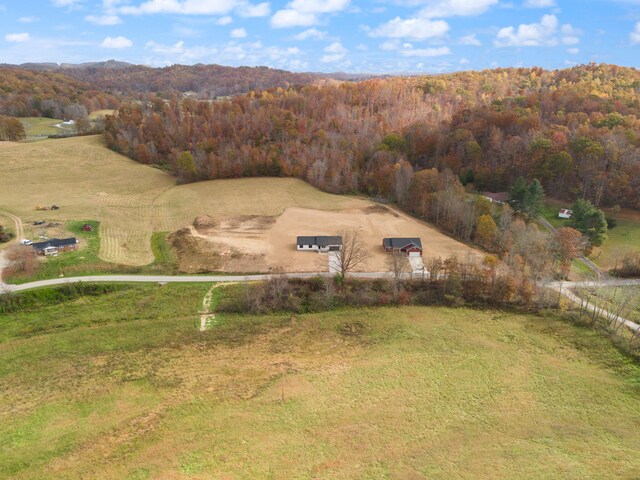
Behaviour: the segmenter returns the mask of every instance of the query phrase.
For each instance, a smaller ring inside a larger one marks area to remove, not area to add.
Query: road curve
[[[6,211],[0,210],[0,216],[4,216],[8,218],[14,222],[15,228],[15,239],[11,241],[18,241],[24,237],[24,229],[23,224],[20,218],[15,215],[10,213]]]
[[[618,286],[633,286],[640,285],[640,279],[609,279],[605,281],[562,282],[552,282],[548,286],[573,303],[578,305],[582,305],[588,310],[623,325],[627,328],[635,333],[640,332],[640,324],[634,322],[618,315],[613,314],[602,308],[595,306],[588,302],[582,299],[571,291],[571,289],[578,288],[598,288]]]

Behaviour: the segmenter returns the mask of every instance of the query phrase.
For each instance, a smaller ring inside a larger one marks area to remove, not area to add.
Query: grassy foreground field
[[[551,318],[463,309],[423,308],[348,310],[315,315],[219,318],[212,331],[196,331],[197,313],[208,285],[116,286],[110,293],[67,300],[52,297],[51,291],[32,291],[32,308],[0,317],[0,478],[196,479],[297,478],[364,479],[502,478],[571,479],[636,478],[640,475],[640,384],[640,371],[598,334]]]

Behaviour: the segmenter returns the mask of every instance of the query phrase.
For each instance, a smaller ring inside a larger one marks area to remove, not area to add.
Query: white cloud
[[[384,51],[393,51],[397,50],[401,47],[401,43],[397,40],[388,40],[379,45],[379,48]]]
[[[319,60],[324,63],[335,63],[343,60],[348,52],[348,50],[339,42],[333,42],[333,43],[324,48],[325,55]]]
[[[314,28],[311,28],[299,33],[294,36],[294,39],[304,41],[302,40],[312,39],[319,40],[324,39],[327,35],[327,31],[320,31]]]
[[[116,37],[106,37],[100,45],[102,48],[115,49],[122,49],[129,48],[133,46],[133,42],[129,39],[122,36]]]
[[[460,59],[459,63],[462,65],[466,65],[470,63],[471,62],[467,59],[465,58],[461,58],[463,59]]]
[[[241,4],[237,9],[239,16],[250,18],[255,17],[262,17],[270,15],[270,6],[268,2],[264,2],[256,5],[245,3]]]
[[[640,22],[636,22],[634,30],[630,33],[630,41],[632,45],[636,45],[640,44]]]
[[[271,19],[270,23],[273,28],[285,28],[299,26],[308,26],[315,25],[318,21],[318,20],[315,14],[299,12],[295,10],[285,9],[276,12]]]
[[[108,26],[116,25],[122,23],[121,19],[117,15],[109,14],[103,15],[89,15],[85,17],[85,20],[89,22],[97,25]]]
[[[214,55],[219,51],[215,48],[209,48],[201,46],[190,47],[186,47],[184,41],[179,41],[172,45],[167,45],[159,44],[153,41],[148,41],[144,48],[165,57],[170,57],[173,62],[180,61],[178,62],[187,63],[197,61]]]
[[[232,30],[230,35],[231,35],[232,38],[245,38],[247,35],[247,33],[245,29],[243,28],[237,28]]]
[[[556,5],[556,1],[554,0],[526,0],[523,5],[527,8],[542,8],[555,7]]]
[[[38,21],[39,19],[38,17],[30,16],[28,17],[22,17],[17,20],[21,23],[32,23]]]
[[[479,15],[485,12],[494,5],[498,4],[498,0],[425,0],[417,2],[411,2],[418,5],[427,4],[421,11],[419,15],[424,18],[443,18],[455,16],[474,16]]]
[[[476,34],[472,34],[464,36],[459,40],[459,44],[463,45],[478,46],[482,46],[482,43],[476,38]]]
[[[451,50],[447,46],[432,48],[414,49],[412,45],[405,45],[403,49],[399,50],[401,55],[407,57],[431,57],[442,56],[451,54]]]
[[[493,44],[498,47],[506,47],[513,46],[517,47],[534,46],[555,46],[561,43],[565,45],[574,45],[580,42],[579,36],[581,32],[573,27],[569,24],[559,25],[559,21],[555,15],[544,15],[538,23],[526,24],[519,25],[517,29],[511,26],[500,29]]]
[[[118,9],[119,13],[136,15],[147,14],[170,14],[193,15],[225,15],[234,10],[240,15],[246,17],[256,17],[268,15],[270,11],[269,4],[266,2],[254,5],[242,0],[148,0],[136,6],[122,6]]]
[[[72,8],[76,6],[82,0],[52,0],[52,4],[57,7],[68,7]]]
[[[14,33],[12,34],[6,34],[4,38],[6,42],[17,43],[22,43],[30,41],[30,37],[29,33]]]
[[[344,10],[349,6],[350,0],[293,0],[287,4],[285,8],[276,12],[271,19],[271,26],[275,28],[284,28],[298,26],[311,26],[319,23],[319,16],[323,14],[335,13]]]
[[[443,20],[431,20],[423,18],[415,18],[403,19],[397,17],[381,25],[370,32],[370,36],[377,37],[424,39],[436,37],[444,35],[449,29],[449,25]]]
[[[232,17],[227,15],[220,18],[216,21],[216,24],[219,25],[224,26],[229,24],[233,22],[233,21]]]
[[[567,49],[567,52],[571,54],[578,54],[580,51],[580,49],[576,48],[571,48]]]

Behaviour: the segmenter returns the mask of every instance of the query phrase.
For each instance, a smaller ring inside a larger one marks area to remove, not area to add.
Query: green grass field
[[[167,232],[154,232],[151,239],[151,245],[154,256],[154,261],[148,265],[140,266],[131,266],[115,264],[106,262],[99,257],[100,247],[99,226],[100,222],[92,220],[67,222],[66,229],[78,239],[80,243],[79,251],[66,252],[54,257],[43,258],[40,270],[33,275],[19,275],[9,276],[5,279],[11,283],[18,284],[63,276],[68,277],[111,273],[132,274],[176,274],[177,264],[173,250],[167,240]],[[83,227],[86,223],[92,226],[91,232],[84,232]]]
[[[196,327],[202,300],[210,285],[119,285],[107,293],[67,298],[51,290],[33,290],[20,311],[0,315],[0,478],[113,479],[189,478],[198,479],[363,479],[506,478],[565,479],[639,478],[640,474],[640,370],[597,333],[553,318],[499,312],[441,308],[390,308],[370,310],[347,310],[313,315],[220,318],[212,330],[200,333]]]
[[[51,135],[75,133],[75,129],[72,126],[63,128],[55,127],[56,124],[60,124],[64,120],[39,117],[24,117],[19,119],[23,124],[27,138],[44,137]]]
[[[608,231],[608,238],[600,248],[595,248],[590,258],[602,268],[612,268],[627,252],[640,250],[640,213],[628,210],[617,213],[612,213],[605,209],[606,216],[612,216],[616,218],[616,226]],[[570,225],[571,220],[561,219],[557,217],[559,208],[570,208],[569,204],[560,202],[555,200],[549,200],[545,205],[541,215],[557,228]]]
[[[625,215],[620,215],[617,219],[617,224],[615,228],[608,230],[608,238],[601,248],[593,252],[592,259],[600,265],[610,268],[615,266],[616,262],[619,262],[627,252],[640,250],[640,216],[636,212],[635,216]]]

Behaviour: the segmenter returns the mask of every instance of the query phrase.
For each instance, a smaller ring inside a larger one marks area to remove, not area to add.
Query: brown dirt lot
[[[432,227],[387,207],[378,205],[368,205],[361,208],[355,208],[338,211],[327,211],[294,207],[288,208],[278,217],[241,217],[224,220],[217,228],[196,231],[191,228],[191,236],[209,242],[210,249],[221,257],[221,271],[232,272],[260,272],[281,269],[287,272],[310,272],[327,270],[327,256],[322,254],[297,251],[295,242],[298,235],[334,235],[346,230],[355,230],[359,231],[370,253],[370,258],[360,271],[385,271],[387,256],[381,248],[382,239],[389,236],[420,237],[423,243],[425,261],[440,257],[444,258],[454,255],[464,259],[469,255],[480,255],[477,251],[441,233]],[[192,256],[198,254],[195,249],[189,252],[190,259],[178,252],[181,263],[196,265],[199,261]],[[204,248],[202,261],[212,254]]]

